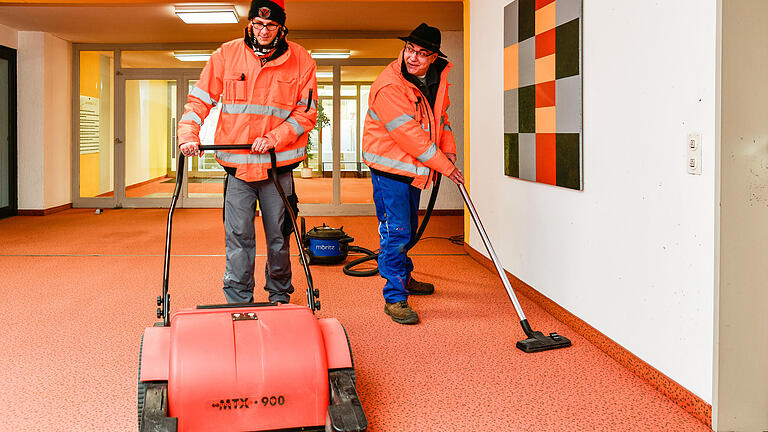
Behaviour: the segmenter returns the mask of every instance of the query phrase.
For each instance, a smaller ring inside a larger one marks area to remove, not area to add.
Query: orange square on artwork
[[[504,51],[504,90],[509,90],[518,88],[519,84],[519,77],[518,73],[519,69],[519,44],[515,44],[505,48]]]
[[[554,134],[556,131],[556,106],[551,106],[549,107],[535,108],[535,127],[536,133],[550,133]]]
[[[539,34],[555,28],[556,24],[556,4],[553,2],[538,9],[535,12],[535,34]]]
[[[553,133],[536,133],[536,181],[543,183],[556,185],[556,135]]]
[[[535,76],[534,80],[535,84],[537,84],[555,80],[555,54],[537,59],[535,59]]]

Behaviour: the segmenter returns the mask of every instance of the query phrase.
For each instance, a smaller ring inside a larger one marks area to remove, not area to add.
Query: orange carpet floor
[[[410,297],[423,322],[414,326],[397,325],[384,314],[380,277],[354,278],[343,275],[339,266],[311,268],[323,305],[319,317],[337,317],[349,331],[357,372],[358,391],[372,431],[705,431],[709,429],[523,296],[520,300],[533,326],[543,331],[556,331],[573,339],[571,348],[528,355],[515,348],[515,341],[524,338],[512,305],[496,274],[471,259],[461,247],[441,238],[426,238],[413,251],[417,279],[434,282],[437,287],[433,296]],[[0,431],[136,431],[136,380],[138,345],[143,329],[155,322],[155,298],[161,291],[166,210],[108,210],[97,216],[91,210],[75,209],[43,217],[16,217],[0,220],[0,333],[0,381],[5,385],[0,395]],[[225,301],[220,287],[224,264],[223,235],[220,210],[178,210],[174,226],[170,285],[172,310]],[[333,226],[343,226],[359,245],[377,249],[376,220],[371,217],[308,217],[309,226],[325,222]],[[446,237],[463,233],[462,217],[434,217],[424,237]],[[294,256],[295,303],[305,304],[305,281]],[[258,233],[257,269],[265,264],[263,237]],[[257,301],[266,300],[265,293],[257,289]]]

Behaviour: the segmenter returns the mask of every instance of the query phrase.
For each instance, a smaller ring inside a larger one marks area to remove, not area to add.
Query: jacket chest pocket
[[[292,78],[275,77],[270,81],[269,92],[269,98],[271,105],[272,103],[286,107],[293,107],[297,101],[297,92],[296,88],[297,84],[297,80]]]
[[[231,73],[224,80],[224,99],[229,102],[247,102],[248,81],[244,73]]]

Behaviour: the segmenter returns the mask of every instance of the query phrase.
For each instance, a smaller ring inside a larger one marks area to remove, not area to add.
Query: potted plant
[[[307,148],[307,157],[303,161],[303,167],[301,173],[301,178],[312,178],[312,170],[309,166],[309,161],[315,156],[311,152],[315,143],[312,142],[312,134],[308,135]],[[330,121],[324,112],[323,105],[318,103],[318,110],[317,121],[314,130],[317,131],[318,141],[321,141],[322,129],[330,124]]]

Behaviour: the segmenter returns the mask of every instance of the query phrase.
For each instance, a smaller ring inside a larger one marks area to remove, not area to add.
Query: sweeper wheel
[[[342,327],[344,331],[348,346],[350,357],[351,364],[351,368],[350,375],[354,384],[356,385],[356,381],[355,366],[353,353],[351,347],[351,345],[348,334],[345,327],[342,324]]]
[[[141,374],[141,364],[143,344],[143,335],[142,333],[140,344],[137,381],[138,381],[137,388],[138,421],[138,430],[141,431],[143,411],[146,395],[146,384],[140,380]]]

